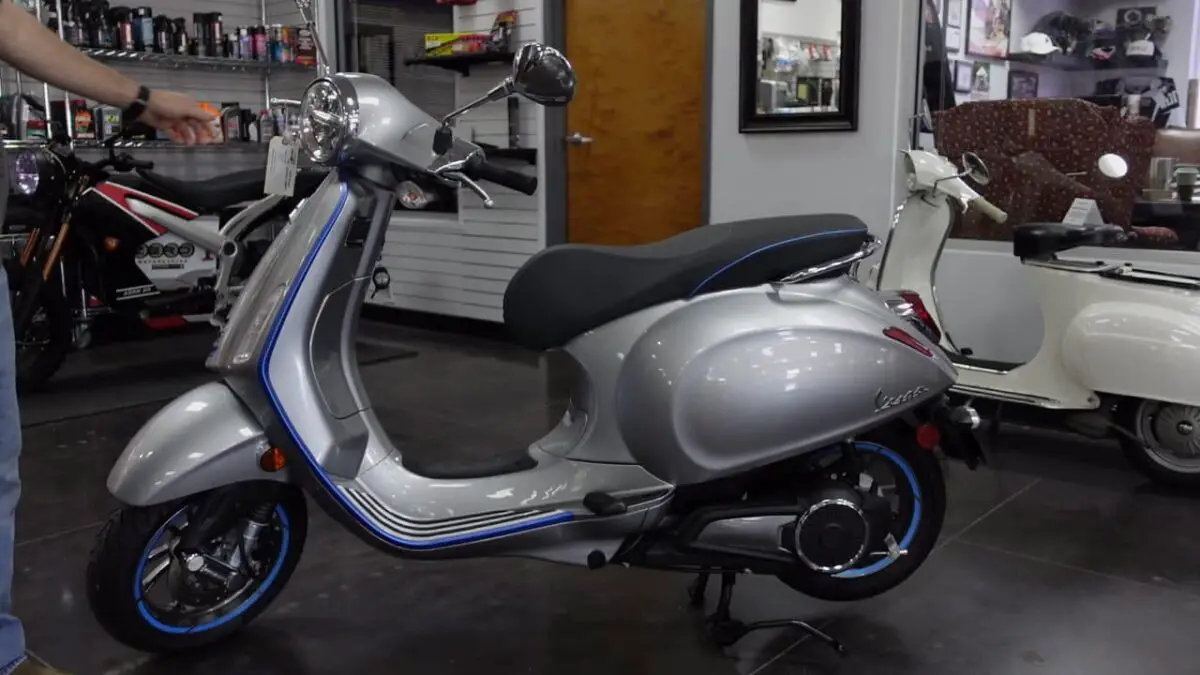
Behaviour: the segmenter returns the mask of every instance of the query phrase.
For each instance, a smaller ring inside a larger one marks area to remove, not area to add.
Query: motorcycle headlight
[[[21,195],[30,196],[36,192],[39,182],[39,170],[37,153],[29,151],[18,152],[14,157],[10,182],[13,190]]]
[[[333,78],[321,78],[309,85],[302,99],[299,124],[301,146],[314,163],[327,165],[334,163],[349,141],[355,138],[358,132],[358,103],[357,96],[352,87]]]
[[[61,165],[51,153],[43,149],[26,149],[8,154],[8,172],[10,195],[17,203],[30,204],[40,201],[42,196],[49,196],[58,186],[62,173]]]

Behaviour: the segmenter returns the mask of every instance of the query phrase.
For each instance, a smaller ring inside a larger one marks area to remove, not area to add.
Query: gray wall
[[[738,129],[738,49],[739,3],[735,0],[715,0],[714,5],[710,210],[712,222],[778,215],[844,211],[859,216],[880,236],[886,233],[902,181],[898,150],[907,146],[909,116],[914,106],[920,0],[864,0],[860,63],[859,130],[853,133],[789,134],[739,134]]]

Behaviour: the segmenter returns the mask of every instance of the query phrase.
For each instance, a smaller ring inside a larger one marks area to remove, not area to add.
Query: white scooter
[[[1116,437],[1135,466],[1154,480],[1175,486],[1200,487],[1200,310],[1200,278],[1140,270],[1127,263],[1062,260],[1056,254],[1078,247],[1112,245],[1128,236],[1118,225],[1028,223],[1013,227],[1013,250],[1035,287],[1046,327],[1040,351],[1028,363],[1003,363],[973,358],[969,349],[959,349],[944,330],[934,282],[938,263],[952,223],[952,206],[975,209],[1002,224],[1008,215],[981,196],[962,179],[968,176],[983,186],[990,178],[981,158],[969,152],[962,157],[963,173],[949,160],[928,151],[905,150],[909,195],[896,211],[882,261],[869,273],[877,289],[898,291],[913,317],[950,355],[961,373],[954,391],[968,397],[994,401],[1007,412],[1014,406],[1022,412],[1054,412],[1055,422],[1089,437]],[[1098,164],[1102,173],[1115,179],[1125,175],[1128,165],[1117,155],[1104,155]]]

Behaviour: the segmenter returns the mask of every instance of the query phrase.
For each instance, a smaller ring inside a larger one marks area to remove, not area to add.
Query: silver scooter
[[[854,600],[882,593],[909,577],[931,552],[942,526],[946,496],[937,450],[975,463],[980,457],[970,408],[947,408],[944,394],[956,380],[954,367],[916,325],[845,273],[878,246],[861,220],[842,215],[776,218],[702,227],[658,243],[630,248],[566,245],[539,252],[513,277],[504,299],[505,316],[515,340],[531,348],[563,350],[581,370],[572,401],[558,426],[530,446],[479,461],[421,458],[391,445],[357,373],[354,335],[400,184],[412,176],[432,176],[492,201],[479,180],[533,194],[535,179],[489,163],[481,149],[454,137],[450,121],[469,109],[516,94],[544,105],[565,105],[573,96],[576,78],[567,60],[552,48],[528,43],[516,56],[512,75],[484,97],[441,121],[428,117],[379,76],[339,73],[313,81],[302,98],[302,148],[316,162],[336,167],[320,189],[298,209],[251,276],[237,301],[209,364],[223,379],[183,394],[144,425],[113,468],[107,487],[124,504],[98,537],[87,572],[89,601],[96,618],[113,637],[138,650],[172,651],[208,645],[240,630],[275,599],[297,566],[307,533],[306,492],[348,529],[388,554],[423,559],[518,556],[595,568],[615,564],[700,574],[690,594],[701,605],[709,574],[721,575],[721,599],[708,624],[717,643],[727,646],[758,627],[797,626],[842,649],[835,640],[797,620],[743,624],[728,613],[736,573],[772,574],[800,593],[831,600]]]

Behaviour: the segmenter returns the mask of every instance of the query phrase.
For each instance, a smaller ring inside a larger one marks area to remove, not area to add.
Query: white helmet
[[[1061,51],[1060,47],[1046,33],[1036,32],[1025,35],[1021,40],[1019,53],[1042,55],[1047,55],[1052,53]]]

